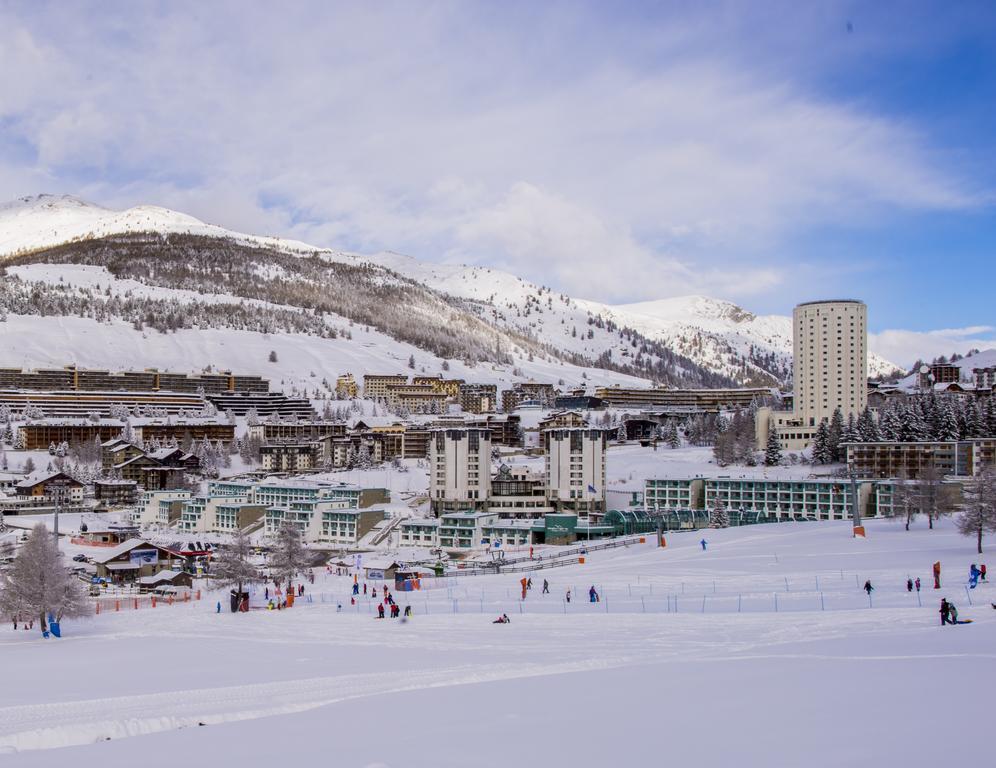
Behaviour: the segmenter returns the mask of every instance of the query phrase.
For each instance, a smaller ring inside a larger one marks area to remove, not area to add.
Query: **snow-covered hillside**
[[[773,385],[789,380],[791,368],[791,318],[779,316],[759,317],[729,302],[696,296],[617,306],[576,299],[501,271],[480,267],[428,263],[394,253],[359,255],[313,247],[299,242],[236,233],[163,208],[142,205],[119,213],[69,196],[39,196],[0,206],[0,259],[18,258],[20,265],[10,271],[29,283],[39,278],[64,285],[93,285],[95,273],[23,263],[69,244],[147,232],[223,240],[280,256],[313,257],[354,270],[371,269],[370,280],[388,284],[401,275],[441,299],[401,308],[443,328],[460,328],[480,342],[475,345],[495,350],[498,375],[511,379],[538,376],[582,385],[602,381],[629,383],[651,379],[674,384],[721,386],[730,383]],[[397,333],[385,328],[376,341],[341,344],[343,354],[329,359],[324,348],[321,355],[328,367],[361,373],[394,368],[414,353],[420,368],[436,373],[442,366],[443,356],[425,352],[426,345],[401,343]],[[26,352],[4,360],[31,365],[80,360],[75,336],[57,335],[46,339],[44,359],[29,358]],[[208,300],[202,289],[171,291],[172,286],[143,275],[145,294],[187,302]],[[298,278],[275,263],[252,267],[259,278],[292,282]],[[222,363],[199,356],[207,350],[179,348],[176,357],[187,362],[184,369]],[[117,280],[107,271],[99,282],[116,294],[139,291],[136,280]],[[869,373],[891,372],[896,367],[872,354]],[[84,347],[88,361],[105,357],[105,351]],[[221,298],[237,302],[258,294],[255,290]],[[347,326],[354,317],[332,316],[328,323]],[[266,339],[246,344],[245,349],[266,348]],[[39,327],[40,317],[24,318],[30,327]],[[470,371],[467,378],[488,380],[477,371]],[[581,369],[592,369],[594,374],[580,378]],[[449,296],[457,306],[441,308]],[[310,376],[310,371],[295,370],[296,377]],[[309,336],[298,341],[306,347],[312,343]],[[372,347],[382,348],[373,356],[367,354]],[[56,263],[73,260],[55,256]]]

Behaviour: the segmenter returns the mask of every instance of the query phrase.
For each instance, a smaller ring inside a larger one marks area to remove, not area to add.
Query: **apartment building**
[[[524,467],[502,465],[491,481],[491,491],[487,501],[487,510],[496,513],[503,519],[536,519],[555,511],[548,498],[545,477],[539,474],[534,474]]]
[[[98,480],[93,482],[94,499],[105,507],[130,506],[135,503],[138,493],[138,487],[137,482],[124,480]]]
[[[205,397],[218,411],[224,413],[229,411],[238,416],[246,416],[251,410],[261,417],[277,415],[285,419],[293,419],[314,420],[316,415],[310,401],[305,398],[293,398],[278,392],[236,392],[234,393],[211,393]]]
[[[144,443],[158,439],[159,443],[172,441],[183,442],[192,440],[197,441],[207,440],[213,443],[220,442],[227,445],[235,439],[235,424],[189,420],[155,420],[136,420],[132,422],[136,439]]]
[[[580,517],[599,520],[605,511],[606,448],[607,438],[604,430],[587,427],[577,428],[553,428],[542,432],[542,440],[545,450],[545,470],[548,500],[559,511],[573,511]]]
[[[265,515],[264,532],[269,535],[274,535],[286,521],[296,526],[306,542],[345,545],[354,545],[376,525],[387,517],[385,510],[372,508],[362,510],[350,507],[347,499],[314,501],[294,501],[285,506],[267,508]]]
[[[230,533],[247,528],[261,519],[265,512],[265,507],[257,503],[251,503],[247,497],[196,495],[185,501],[182,506],[178,529],[185,532],[210,533]]]
[[[179,520],[182,512],[183,504],[193,496],[189,490],[167,489],[154,491],[146,490],[141,494],[132,516],[134,522],[142,526],[155,525],[166,527]]]
[[[266,422],[248,426],[247,434],[250,438],[257,439],[264,443],[268,443],[280,441],[308,441],[326,438],[338,438],[346,436],[347,428],[345,422],[337,422],[315,421],[305,420],[288,422],[282,421],[274,423]]]
[[[60,369],[23,370],[18,368],[0,368],[0,388],[54,391],[154,392],[158,391],[183,392],[187,393],[236,391],[265,392],[269,391],[269,381],[258,376],[237,375],[227,372],[193,374],[162,372],[154,368],[138,371],[116,371],[79,368],[75,366],[67,366]]]
[[[394,386],[403,386],[408,384],[408,376],[403,374],[383,375],[385,374],[368,374],[364,376],[363,394],[364,398],[372,400],[386,400],[388,396],[388,388]]]
[[[850,483],[844,479],[814,479],[797,480],[744,478],[707,478],[704,485],[704,510],[712,510],[719,501],[729,510],[741,510],[777,520],[851,520],[853,503]],[[873,516],[873,508],[868,506],[875,483],[864,480],[858,483],[858,496],[864,516]]]
[[[919,478],[925,470],[932,467],[942,476],[956,476],[965,477],[975,475],[984,467],[996,464],[996,437],[960,441],[888,442],[845,443],[848,469],[864,477],[879,478],[905,477],[911,479]]]
[[[502,391],[502,410],[507,413],[512,412],[522,403],[527,401],[537,403],[543,407],[551,407],[556,399],[557,391],[553,384],[530,381],[516,383],[510,388]]]
[[[493,384],[465,383],[459,386],[459,403],[462,410],[467,413],[480,414],[491,413],[497,410],[498,397],[497,392],[497,386]]]
[[[430,435],[429,456],[429,493],[432,510],[438,517],[443,511],[474,509],[483,509],[490,492],[491,468],[491,432],[487,428],[454,428],[434,429]]]
[[[26,450],[46,450],[52,444],[58,445],[64,442],[68,444],[91,442],[95,439],[104,442],[118,437],[124,429],[123,422],[113,421],[95,422],[83,419],[67,420],[53,420],[47,419],[23,424],[18,429]]]
[[[444,512],[439,519],[439,545],[444,548],[451,549],[469,549],[479,546],[485,537],[484,527],[495,524],[499,518],[496,513],[480,510]]]
[[[47,418],[64,417],[88,418],[92,413],[109,419],[121,406],[133,413],[155,412],[176,415],[183,411],[199,411],[205,407],[205,399],[195,394],[155,392],[141,393],[119,392],[65,391],[32,391],[0,389],[0,407],[7,406],[12,412],[17,413],[30,409],[38,409]]]
[[[705,479],[701,477],[695,478],[650,478],[645,481],[644,490],[644,505],[647,509],[657,511],[670,511],[704,509],[704,497]]]
[[[996,366],[980,368],[973,368],[973,375],[976,391],[979,393],[996,389]]]
[[[351,372],[337,376],[335,390],[338,397],[350,399],[358,397],[359,392],[358,385]]]
[[[411,383],[416,386],[430,386],[437,392],[444,395],[448,398],[458,398],[460,386],[464,384],[464,380],[460,379],[444,379],[441,374],[436,376],[414,376]]]
[[[411,413],[432,414],[445,412],[448,396],[431,385],[423,385],[405,384],[386,387],[386,399],[389,406],[396,409],[403,409]]]
[[[399,524],[400,545],[405,546],[439,547],[439,532],[440,520],[433,518],[407,518]]]
[[[320,467],[326,454],[325,445],[330,442],[315,441],[306,443],[288,443],[284,442],[260,446],[260,459],[262,469],[266,471],[281,472],[304,472]]]

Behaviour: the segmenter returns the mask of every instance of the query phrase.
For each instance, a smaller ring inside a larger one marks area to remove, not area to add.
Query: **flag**
[[[597,492],[596,488],[592,485],[590,484],[586,487],[588,488],[588,492],[593,494],[597,493]]]

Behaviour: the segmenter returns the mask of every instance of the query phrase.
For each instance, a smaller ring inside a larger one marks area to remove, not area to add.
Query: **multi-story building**
[[[934,363],[917,372],[917,378],[918,386],[924,389],[928,389],[938,384],[957,383],[961,381],[961,368],[955,364],[949,363]]]
[[[479,546],[485,536],[484,531],[485,527],[497,523],[498,515],[492,512],[477,510],[460,511],[446,512],[440,516],[439,537],[439,545],[444,548],[453,549],[469,549]]]
[[[393,408],[406,410],[411,413],[431,414],[444,412],[446,408],[447,395],[431,385],[424,385],[405,384],[386,387],[388,405]]]
[[[646,508],[655,511],[671,511],[700,509],[704,508],[704,491],[705,481],[703,477],[695,478],[650,478],[645,481],[643,503]]]
[[[536,519],[554,511],[553,507],[547,497],[546,482],[544,476],[532,473],[523,467],[510,467],[503,464],[491,481],[491,491],[488,499],[487,510],[498,514],[503,519],[517,518]]]
[[[372,508],[362,510],[350,507],[347,499],[314,501],[294,501],[285,506],[267,508],[265,516],[264,530],[269,535],[275,534],[284,522],[288,521],[297,527],[307,542],[347,545],[354,545],[376,525],[387,517],[385,510]]]
[[[795,308],[793,314],[793,411],[777,411],[766,407],[758,410],[755,423],[758,448],[764,448],[771,430],[775,430],[783,448],[801,450],[810,444],[821,422],[829,420],[838,407],[845,419],[860,414],[867,405],[867,307],[863,302],[852,300],[832,300],[802,303]]]
[[[191,491],[174,489],[170,490],[143,491],[132,515],[134,522],[144,526],[153,524],[165,527],[170,525],[180,519],[183,504],[192,497]]]
[[[310,401],[306,398],[290,397],[278,392],[236,392],[234,393],[210,393],[205,398],[220,412],[231,412],[238,416],[246,416],[251,410],[261,417],[277,415],[283,418],[314,420],[316,414]]]
[[[548,500],[559,511],[569,510],[581,517],[597,521],[605,514],[606,451],[606,434],[604,430],[588,427],[578,428],[556,428],[543,431],[542,437],[545,453],[545,468]]]
[[[137,482],[124,480],[98,480],[93,482],[94,494],[94,499],[100,502],[105,506],[129,506],[134,504],[137,496]]]
[[[366,374],[364,378],[363,395],[365,399],[376,400],[386,400],[388,396],[388,388],[392,386],[405,386],[408,382],[408,376],[401,374],[386,375],[384,374]]]
[[[260,457],[262,469],[266,471],[283,472],[302,472],[311,470],[321,466],[325,453],[323,441],[316,441],[307,443],[277,443],[266,445],[260,447]]]
[[[103,418],[111,418],[122,406],[133,413],[156,412],[175,415],[183,411],[200,411],[206,406],[204,398],[195,394],[156,392],[141,393],[121,392],[2,390],[0,394],[0,407],[7,406],[13,413],[36,409],[46,418],[73,417],[89,418],[93,413]]]
[[[713,509],[719,501],[727,510],[738,510],[780,520],[842,520],[851,518],[853,503],[850,483],[844,479],[809,479],[799,480],[744,478],[708,478],[704,485],[704,510]],[[858,482],[858,496],[864,516],[872,516],[869,503],[874,483],[865,480]]]
[[[825,420],[829,420],[839,407],[845,419],[850,415],[858,416],[867,405],[867,307],[863,302],[851,300],[809,302],[798,305],[793,311],[793,378],[794,412],[804,426],[815,427]]]
[[[57,446],[64,442],[69,444],[91,442],[96,439],[102,443],[118,437],[124,428],[122,422],[112,421],[93,422],[88,420],[53,420],[48,419],[20,425],[19,431],[26,450],[45,450],[53,443]]]
[[[439,532],[440,520],[435,518],[406,518],[399,524],[400,538],[400,545],[407,546],[439,547]]]
[[[235,437],[235,424],[193,420],[156,420],[137,420],[133,422],[136,441],[147,442],[154,440],[161,442],[174,440],[178,442],[195,441],[201,441],[220,442],[226,445],[232,442]]]
[[[337,376],[335,388],[336,394],[341,398],[353,398],[357,397],[359,393],[357,383],[351,372]]]
[[[287,422],[281,421],[275,423],[265,422],[248,426],[247,433],[250,438],[257,439],[264,443],[269,443],[283,440],[294,441],[305,441],[316,440],[330,437],[335,438],[344,437],[347,431],[346,424],[342,422],[308,421],[301,421]]]
[[[493,384],[471,383],[462,383],[459,388],[459,403],[462,410],[467,413],[481,414],[494,412],[497,408],[497,386]]]
[[[982,368],[973,368],[973,375],[977,394],[985,391],[992,392],[996,387],[996,365]]]
[[[529,381],[516,383],[510,388],[502,391],[502,410],[507,413],[513,411],[522,403],[528,401],[536,403],[543,407],[552,407],[556,398],[557,392],[553,384]]]
[[[71,365],[60,369],[48,369],[28,370],[5,368],[0,370],[0,388],[24,389],[44,391],[72,390],[77,391],[142,392],[166,391],[191,393],[235,391],[268,392],[269,382],[259,376],[237,375],[228,372],[193,374],[161,372],[154,368],[138,371],[124,371],[112,372],[107,370],[83,369]]]
[[[459,394],[459,388],[465,381],[461,379],[446,379],[439,375],[434,376],[413,376],[412,380],[412,384],[416,386],[430,386],[437,392],[445,395],[449,398],[456,398]]]
[[[15,490],[18,497],[31,497],[39,500],[44,499],[54,502],[58,500],[64,503],[76,505],[83,503],[84,493],[84,484],[61,472],[43,472],[35,472],[16,484]]]
[[[927,468],[933,468],[940,476],[971,476],[976,474],[984,467],[996,464],[996,437],[960,441],[884,442],[854,443],[843,443],[846,450],[848,468],[860,476],[875,478],[888,478],[905,477],[911,479],[919,478]]]
[[[197,495],[183,502],[178,528],[185,532],[216,533],[230,533],[246,528],[259,521],[264,516],[265,506],[250,502],[247,497]]]
[[[773,391],[769,388],[700,389],[639,388],[615,385],[595,388],[595,396],[607,406],[625,408],[686,407],[699,412],[750,406],[753,402],[772,397]]]
[[[433,430],[430,436],[429,454],[429,493],[432,510],[438,517],[441,512],[455,510],[482,509],[486,503],[490,492],[491,433],[489,429],[475,428],[447,428]]]

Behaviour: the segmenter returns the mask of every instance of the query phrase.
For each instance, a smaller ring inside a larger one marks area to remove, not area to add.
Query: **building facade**
[[[585,518],[600,518],[605,512],[606,450],[607,439],[605,430],[585,427],[581,428],[555,428],[544,431],[542,437],[545,453],[545,469],[548,500],[559,511],[570,510]]]
[[[491,433],[489,429],[475,428],[446,428],[433,430],[430,436],[429,455],[429,493],[432,510],[438,517],[442,511],[477,509],[483,508],[490,493],[491,467]]]

